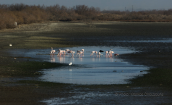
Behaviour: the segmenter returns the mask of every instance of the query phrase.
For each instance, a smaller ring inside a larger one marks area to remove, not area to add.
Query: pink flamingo
[[[105,54],[106,52],[106,56],[111,57],[112,57],[112,53],[114,53],[114,50],[113,52],[111,48],[110,51],[106,51]]]
[[[65,55],[66,53],[70,54],[71,50],[67,49],[65,51]]]
[[[61,54],[65,54],[65,50],[63,50],[59,49],[58,55],[62,56],[61,55]]]
[[[79,57],[82,53],[83,55],[83,52],[79,50],[77,50],[77,55],[75,56],[79,55]]]
[[[105,51],[107,57],[109,55],[109,51]]]
[[[53,50],[53,47],[52,47],[51,46],[51,50],[50,54],[55,55],[53,54],[57,51]]]
[[[98,54],[99,58],[101,56],[103,56],[103,53],[102,55],[99,51]]]
[[[84,53],[84,49],[81,49],[82,53],[83,55]]]
[[[84,49],[80,49],[82,50],[77,50],[77,55],[75,56],[80,55],[78,56],[83,55],[84,55]]]
[[[92,56],[93,54],[93,57],[95,53],[97,56],[97,51],[91,51],[93,52],[89,55]]]
[[[75,51],[70,51],[70,52],[72,55],[73,58]]]
[[[75,51],[70,50],[66,52],[70,54],[71,54],[72,58],[74,55]]]
[[[109,51],[109,57],[112,57],[112,53],[114,53],[114,51]]]

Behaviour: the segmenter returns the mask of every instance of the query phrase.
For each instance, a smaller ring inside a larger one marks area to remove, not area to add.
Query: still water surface
[[[88,84],[86,85],[93,84],[124,84],[128,83],[127,80],[139,75],[140,76],[148,72],[142,70],[147,70],[150,68],[143,65],[134,65],[129,62],[127,62],[122,59],[120,59],[120,55],[130,53],[136,52],[135,50],[127,48],[121,47],[117,47],[97,46],[84,46],[80,47],[62,48],[54,48],[55,50],[62,49],[69,49],[75,51],[83,49],[85,50],[83,56],[76,56],[76,52],[74,58],[69,55],[61,56],[57,56],[57,52],[54,56],[50,56],[50,53],[51,49],[37,49],[29,50],[23,49],[13,50],[12,55],[17,56],[30,57],[38,59],[42,59],[45,61],[57,63],[68,64],[66,66],[59,68],[48,69],[44,69],[43,72],[46,75],[42,75],[39,79],[44,80],[42,81],[58,82],[62,83],[83,84]],[[105,52],[102,52],[103,56],[97,56],[95,55],[90,57],[91,51],[97,51],[101,50],[105,51],[109,51],[111,48],[115,53],[119,54],[119,56],[115,56],[111,57],[106,56]],[[72,62],[71,66],[68,65],[71,61]]]
[[[102,52],[103,56],[95,56],[97,55],[91,56],[90,57],[91,51],[98,51],[100,50],[107,51],[111,49],[116,53],[120,54],[132,53],[136,51],[128,49],[127,48],[117,47],[104,47],[91,46],[87,47],[80,47],[64,48],[66,49],[70,49],[74,51],[84,49],[84,56],[76,56],[72,57],[68,55],[59,57],[58,55],[50,56],[49,62],[56,62],[61,63],[68,64],[72,61],[72,65],[67,67],[48,69],[44,69],[44,75],[39,78],[45,81],[56,82],[64,83],[81,84],[122,84],[129,83],[125,80],[127,80],[134,77],[135,76],[141,75],[147,73],[145,72],[139,72],[143,70],[148,70],[148,67],[141,65],[134,65],[128,62],[126,62],[119,58],[119,56],[115,56],[111,57],[106,56],[105,52]]]

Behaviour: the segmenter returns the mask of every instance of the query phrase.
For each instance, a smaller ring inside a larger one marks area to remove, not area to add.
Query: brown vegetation
[[[44,21],[74,21],[78,20],[87,21],[94,20],[99,21],[97,20],[106,21],[137,21],[142,22],[146,21],[153,22],[157,21],[160,22],[167,22],[172,21],[172,9],[166,10],[161,10],[141,11],[136,12],[122,11],[100,11],[100,9],[98,8],[90,7],[83,5],[79,5],[75,6],[72,8],[68,8],[64,6],[59,6],[58,4],[56,5],[47,7],[43,5],[43,6],[38,5],[38,6],[33,5],[33,6],[22,4],[13,4],[11,5],[0,5],[0,29],[9,28],[13,28],[15,27],[14,22],[17,22],[17,24],[26,24]]]

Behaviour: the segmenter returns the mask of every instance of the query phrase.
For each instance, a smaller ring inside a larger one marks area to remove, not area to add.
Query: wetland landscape
[[[85,104],[91,104],[95,105],[100,104],[113,104],[117,105],[126,104],[131,105],[135,104],[146,105],[150,104],[155,105],[168,105],[172,104],[171,98],[172,96],[172,89],[171,91],[172,83],[172,40],[171,42],[172,34],[172,22],[128,22],[106,21],[92,22],[88,23],[82,22],[59,22],[55,21],[51,22],[34,23],[26,25],[21,25],[20,28],[6,29],[0,31],[0,87],[1,97],[0,104],[14,104],[18,105],[27,104],[40,104],[44,105],[67,104],[72,104],[76,105]],[[58,49],[71,49],[74,51],[85,49],[84,56],[76,56],[72,57],[68,55],[58,57],[56,52],[55,55],[50,55],[51,47],[58,51]],[[107,51],[111,49],[120,56],[107,57],[104,51],[102,56],[90,56],[91,52],[95,50],[97,51],[102,50]],[[68,65],[72,62],[71,66]]]

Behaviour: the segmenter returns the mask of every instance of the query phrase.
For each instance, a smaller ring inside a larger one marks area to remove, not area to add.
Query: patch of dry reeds
[[[89,20],[90,21],[128,21],[128,22],[132,21],[145,22],[145,21],[150,22],[171,22],[172,20],[172,9],[166,10],[162,10],[142,11],[135,12],[123,11],[100,11],[100,9],[99,8],[84,6],[86,5],[77,5],[72,8],[68,8],[64,6],[60,6],[57,4],[53,6],[49,6],[47,7],[43,5],[43,6],[38,5],[36,6],[21,4],[14,4],[10,5],[0,5],[0,29],[11,28],[13,28],[17,26],[13,23],[17,22],[17,24],[27,24],[45,21],[75,21],[80,20],[85,21]]]

